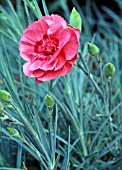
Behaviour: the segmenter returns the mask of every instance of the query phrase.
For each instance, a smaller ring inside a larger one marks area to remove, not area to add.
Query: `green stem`
[[[100,59],[97,55],[97,61],[99,66],[100,74],[101,82],[101,84],[102,86],[104,81],[103,80],[103,75],[102,62],[101,57]]]
[[[93,84],[96,90],[103,100],[104,100],[104,98],[102,92],[95,81],[92,74],[90,72],[89,77]]]
[[[52,112],[53,114],[53,108],[52,107],[48,107],[48,118],[49,122],[48,126],[49,132],[49,139],[50,143],[51,155],[51,160],[52,164],[51,162],[49,169],[52,170],[53,170],[54,166],[53,168],[53,155],[54,157],[53,152],[53,117]]]
[[[79,55],[82,62],[85,69],[86,70],[88,71],[89,70],[86,64],[84,59],[81,54],[80,52]]]
[[[105,95],[104,99],[105,111],[105,116],[108,116],[111,111],[111,84],[110,86],[111,82],[110,84],[108,79],[107,78],[106,82],[107,80],[106,85],[105,91],[104,94],[105,92],[104,97]],[[110,115],[109,119],[111,131],[113,132],[112,122],[112,118]]]
[[[85,75],[89,77],[89,78],[92,82],[97,92],[101,97],[103,100],[104,102],[104,98],[102,93],[100,89],[94,79],[92,73],[90,73],[83,68],[82,65],[77,62],[78,63],[76,63],[79,68],[85,73]]]
[[[108,107],[107,108],[109,114],[111,111],[111,79],[109,80],[107,80],[107,105]],[[111,131],[113,132],[114,131],[112,125],[112,119],[111,115],[109,119],[110,123]]]
[[[81,133],[79,134],[81,134],[81,138],[80,138],[82,142],[82,146],[84,149],[84,156],[87,156],[88,154],[85,141],[84,137],[84,133],[83,122],[83,104],[81,104],[81,108],[80,117],[80,129]]]
[[[109,108],[110,113],[111,111],[111,98],[112,94],[110,93],[112,93],[111,84],[112,86],[111,81],[112,80],[108,81],[108,88],[109,86],[108,91],[108,96],[109,94],[108,98]]]
[[[64,77],[66,82],[67,90],[69,98],[69,100],[72,112],[75,117],[76,119],[77,117],[77,111],[76,110],[74,101],[72,96],[72,92],[67,80],[66,77]]]
[[[87,77],[89,74],[87,70],[85,69],[84,68],[82,65],[77,62],[75,62],[75,66],[79,67],[84,73]]]

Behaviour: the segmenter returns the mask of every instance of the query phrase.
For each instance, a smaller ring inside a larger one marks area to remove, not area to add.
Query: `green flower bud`
[[[9,101],[11,96],[10,97],[10,93],[8,93],[8,92],[4,90],[0,90],[0,100],[5,102]]]
[[[106,78],[108,78],[112,76],[113,76],[113,75],[115,72],[115,68],[113,64],[112,63],[108,63],[104,65],[104,73]]]
[[[81,29],[82,25],[82,20],[80,15],[76,10],[74,7],[73,8],[70,15],[70,22],[69,20],[70,25],[80,30],[81,32],[82,27]]]
[[[99,54],[99,48],[94,44],[87,42],[88,46],[88,50],[91,55],[96,56]]]
[[[10,128],[8,127],[7,129],[10,135],[14,137],[18,137],[19,139],[20,136],[18,131],[14,128]]]
[[[49,95],[47,94],[45,98],[44,97],[44,102],[48,107],[52,107],[53,106],[55,102],[53,98]]]

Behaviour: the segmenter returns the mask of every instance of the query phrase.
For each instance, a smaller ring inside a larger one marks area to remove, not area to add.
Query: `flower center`
[[[37,53],[46,55],[50,55],[54,53],[59,47],[59,40],[57,38],[53,38],[49,36],[46,34],[44,34],[42,39],[40,41],[36,42],[35,46],[34,47],[34,51]]]

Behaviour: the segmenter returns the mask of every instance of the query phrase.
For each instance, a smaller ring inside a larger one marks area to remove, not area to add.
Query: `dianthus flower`
[[[70,26],[61,16],[52,14],[53,15],[42,16],[39,20],[32,23],[25,29],[21,37],[20,42],[19,48],[20,52],[20,56],[25,60],[27,61],[23,66],[23,71],[26,76],[30,77],[34,77],[37,83],[40,83],[44,81],[52,80],[58,77],[59,76],[64,76],[71,71],[72,68],[74,63],[77,58],[78,47],[78,43],[80,35],[80,31],[77,29]]]

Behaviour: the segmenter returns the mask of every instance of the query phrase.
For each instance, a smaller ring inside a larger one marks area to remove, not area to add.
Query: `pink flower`
[[[23,66],[23,71],[26,76],[35,78],[37,83],[39,83],[57,78],[59,76],[64,76],[71,71],[72,68],[74,63],[77,58],[78,47],[78,43],[80,34],[79,30],[74,28],[67,24],[67,22],[61,17],[57,15],[51,14],[53,15],[44,16],[40,19],[37,21],[30,24],[27,29],[25,29],[21,37],[20,42],[19,48],[20,52],[20,56],[25,60],[27,61]]]

